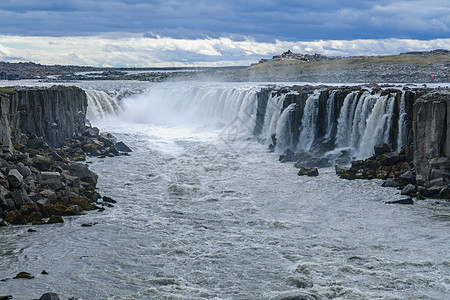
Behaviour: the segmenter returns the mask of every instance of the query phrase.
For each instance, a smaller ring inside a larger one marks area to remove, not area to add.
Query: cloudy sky
[[[32,61],[45,64],[72,64],[102,66],[125,66],[244,65],[290,50],[303,53],[320,53],[330,55],[350,55],[395,54],[406,51],[450,48],[450,0],[415,1],[411,0],[258,0],[98,0],[0,0],[0,61]]]

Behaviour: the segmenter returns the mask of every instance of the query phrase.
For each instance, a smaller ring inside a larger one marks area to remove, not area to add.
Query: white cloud
[[[276,40],[275,42],[257,42],[249,38],[236,41],[229,38],[177,39],[156,36],[149,39],[151,35],[121,34],[116,33],[102,36],[66,37],[24,36],[0,36],[0,60],[11,61],[31,61],[43,64],[64,64],[103,66],[133,66],[137,67],[200,66],[248,65],[262,58],[267,58],[288,50],[301,53],[350,56],[355,55],[373,55],[396,54],[401,52],[442,48],[450,49],[450,39],[438,39],[426,41],[407,39],[378,39],[300,41],[296,42]]]

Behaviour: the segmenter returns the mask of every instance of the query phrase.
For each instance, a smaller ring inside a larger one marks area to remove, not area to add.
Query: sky
[[[125,67],[204,66],[247,65],[289,50],[300,53],[350,56],[355,55],[380,55],[441,48],[450,49],[450,0],[429,0],[425,1],[403,0],[276,0],[146,0],[0,0],[0,60],[13,62],[28,61],[45,64],[66,64]]]

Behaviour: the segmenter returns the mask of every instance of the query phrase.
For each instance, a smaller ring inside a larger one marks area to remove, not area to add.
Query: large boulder
[[[307,176],[314,177],[319,175],[318,169],[316,168],[311,168],[301,167],[298,173],[298,176]]]
[[[11,169],[8,173],[8,182],[11,188],[17,188],[21,187],[23,181],[23,177],[17,169]]]
[[[126,144],[121,141],[117,143],[116,143],[115,147],[118,151],[123,152],[132,152],[132,151]]]
[[[375,156],[377,156],[381,155],[385,153],[391,152],[389,145],[383,143],[374,146],[374,150]]]

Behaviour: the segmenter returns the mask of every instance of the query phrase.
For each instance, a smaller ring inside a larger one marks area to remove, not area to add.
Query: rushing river
[[[196,110],[188,110],[192,95],[184,95],[185,105],[170,107],[173,86],[160,85],[141,95],[122,98],[120,111],[90,120],[104,132],[109,132],[134,149],[130,156],[89,160],[92,169],[100,175],[98,188],[101,194],[114,198],[119,203],[101,213],[91,212],[86,215],[65,218],[65,223],[32,228],[38,232],[28,232],[29,226],[0,227],[0,279],[12,278],[22,270],[36,275],[36,279],[0,281],[0,295],[13,295],[14,299],[33,299],[48,291],[58,292],[63,300],[71,296],[81,299],[446,299],[450,292],[450,273],[449,206],[432,200],[416,201],[415,205],[385,205],[384,201],[402,199],[397,189],[381,187],[381,181],[348,181],[339,179],[332,168],[320,169],[320,176],[314,178],[297,176],[293,165],[280,163],[277,156],[251,136],[239,131],[249,120],[228,118],[224,124],[208,117],[213,111],[200,116]],[[81,223],[97,223],[91,227],[81,227]],[[49,275],[39,275],[44,269]]]

